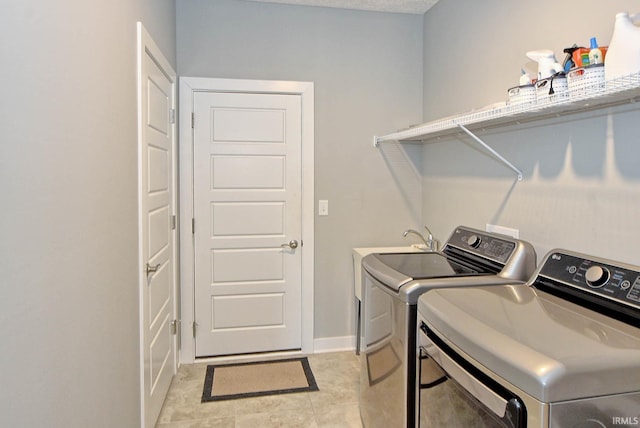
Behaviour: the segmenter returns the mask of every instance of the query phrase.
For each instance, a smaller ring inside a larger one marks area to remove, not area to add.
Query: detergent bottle
[[[605,79],[607,81],[634,73],[640,73],[640,28],[634,24],[640,21],[640,14],[630,16],[627,12],[623,12],[616,14],[614,30],[605,59]]]
[[[544,49],[526,52],[526,55],[528,58],[538,63],[538,72],[537,79],[540,80],[550,77],[556,73],[563,71],[563,67],[556,60],[553,51]]]

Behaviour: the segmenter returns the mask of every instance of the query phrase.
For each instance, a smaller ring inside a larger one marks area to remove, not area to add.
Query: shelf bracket
[[[523,181],[523,176],[522,172],[511,163],[483,141],[477,136],[460,123],[456,123],[457,126],[485,149],[489,152],[499,160],[505,165],[516,173],[518,181]]]

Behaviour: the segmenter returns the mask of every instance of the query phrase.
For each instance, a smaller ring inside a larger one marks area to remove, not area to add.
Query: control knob
[[[597,288],[601,287],[606,284],[610,276],[610,272],[606,268],[599,266],[592,266],[587,269],[585,274],[585,278],[588,285],[593,288]]]
[[[471,235],[467,240],[468,245],[472,247],[473,248],[477,248],[480,246],[481,242],[481,238],[474,234],[475,235]]]

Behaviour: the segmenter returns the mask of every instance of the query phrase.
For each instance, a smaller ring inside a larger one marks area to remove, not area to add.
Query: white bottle
[[[589,63],[590,65],[595,64],[602,64],[603,61],[602,56],[602,52],[598,47],[597,42],[595,37],[593,37],[590,41]]]
[[[634,73],[640,73],[640,27],[634,25],[634,21],[638,20],[640,16],[636,15],[630,17],[628,13],[625,12],[616,14],[615,24],[612,38],[605,59],[605,79],[607,81]]]

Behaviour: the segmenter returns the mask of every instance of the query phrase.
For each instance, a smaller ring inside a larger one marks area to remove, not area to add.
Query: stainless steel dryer
[[[420,344],[425,378],[419,395],[420,427],[494,427],[563,428],[640,427],[640,267],[634,266],[563,250],[554,250],[548,254],[528,284],[483,287],[464,290],[436,290],[421,297],[419,303]]]
[[[511,283],[528,279],[535,269],[536,261],[533,246],[523,241],[460,226],[454,230],[441,252],[434,252],[402,254],[392,253],[367,255],[362,261],[363,295],[360,360],[361,365],[360,405],[362,421],[365,427],[415,427],[417,411],[416,407],[417,369],[417,307],[418,297],[429,290],[440,288],[463,287]]]

